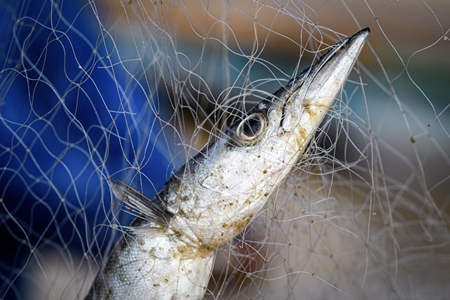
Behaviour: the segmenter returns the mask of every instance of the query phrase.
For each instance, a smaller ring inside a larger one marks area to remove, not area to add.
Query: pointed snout
[[[358,32],[352,36],[344,39],[334,46],[307,69],[295,78],[288,86],[287,95],[287,99],[284,105],[284,115],[281,123],[283,130],[288,132],[300,127],[303,133],[301,137],[303,143],[307,142],[312,136],[330,108],[334,100],[344,85],[349,75],[352,68],[358,57],[369,34],[370,30],[367,28]]]

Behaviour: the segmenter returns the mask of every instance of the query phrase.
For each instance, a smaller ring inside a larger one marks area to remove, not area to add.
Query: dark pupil
[[[245,122],[243,125],[243,133],[247,136],[251,137],[258,133],[261,128],[261,123],[260,118],[256,117],[249,117]]]

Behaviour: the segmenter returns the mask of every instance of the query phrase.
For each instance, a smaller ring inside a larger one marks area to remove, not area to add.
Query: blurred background
[[[112,176],[131,184],[152,198],[161,188],[170,175],[239,113],[273,92],[306,67],[321,53],[341,39],[367,26],[372,30],[369,39],[341,97],[352,113],[341,118],[355,118],[374,134],[383,163],[382,173],[407,187],[411,186],[434,202],[440,219],[448,224],[450,165],[449,153],[450,145],[450,40],[450,4],[447,0],[379,1],[199,1],[27,1],[12,2],[0,0],[0,235],[3,239],[0,249],[0,299],[64,299],[82,297],[105,257],[122,234],[121,227],[129,224],[132,219],[111,196],[105,179]],[[334,154],[341,160],[349,159],[344,148]]]

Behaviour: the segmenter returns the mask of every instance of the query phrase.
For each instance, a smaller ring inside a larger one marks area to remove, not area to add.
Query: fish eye
[[[242,142],[247,143],[253,142],[259,138],[265,130],[266,126],[266,119],[262,113],[257,112],[250,115],[241,121],[236,130],[237,136]]]

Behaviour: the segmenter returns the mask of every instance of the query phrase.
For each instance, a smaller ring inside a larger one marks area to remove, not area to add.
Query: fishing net
[[[0,263],[0,299],[82,299],[109,254],[135,216],[112,196],[106,178],[117,177],[152,198],[176,169],[244,112],[288,82],[336,42],[368,26],[372,31],[347,83],[304,154],[258,216],[238,237],[217,251],[217,258],[205,298],[212,299],[395,299],[445,298],[450,292],[450,236],[449,232],[450,192],[450,92],[449,1],[210,1],[205,0],[167,1],[134,0],[92,1],[0,1],[0,228],[2,240]]]

